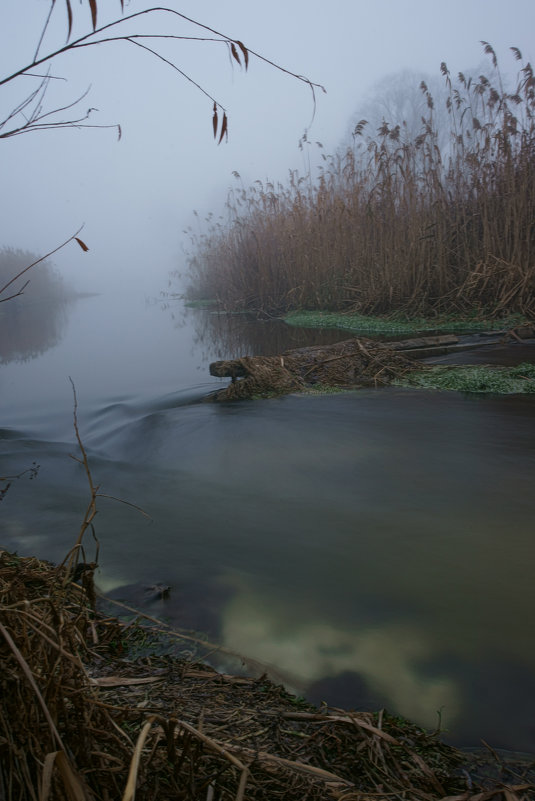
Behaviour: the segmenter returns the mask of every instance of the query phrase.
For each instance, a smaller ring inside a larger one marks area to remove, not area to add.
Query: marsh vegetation
[[[365,314],[383,314],[395,311],[415,315],[467,313],[498,317],[513,312],[532,314],[535,310],[535,228],[535,81],[532,68],[516,47],[511,50],[520,66],[513,89],[506,88],[493,47],[483,42],[489,61],[489,74],[473,79],[459,73],[455,80],[445,63],[440,66],[447,92],[448,137],[438,125],[433,97],[424,81],[420,87],[428,109],[415,136],[406,125],[384,121],[376,132],[370,131],[364,119],[355,126],[352,146],[333,156],[324,156],[317,179],[293,171],[285,185],[259,181],[230,191],[227,202],[227,219],[212,220],[204,233],[192,235],[190,298],[216,297],[225,309],[245,309],[275,314],[297,309],[350,311]]]
[[[338,329],[375,336],[395,336],[437,331],[455,333],[499,330],[506,326],[511,327],[524,321],[521,315],[512,315],[496,320],[480,320],[477,314],[453,315],[445,315],[430,318],[412,316],[409,320],[403,315],[374,316],[355,313],[341,313],[322,311],[301,310],[289,312],[284,318],[287,325],[314,328]]]
[[[479,365],[440,365],[410,372],[399,379],[394,379],[393,383],[403,386],[474,393],[513,394],[535,394],[535,365],[527,363],[522,363],[512,367],[491,367]]]

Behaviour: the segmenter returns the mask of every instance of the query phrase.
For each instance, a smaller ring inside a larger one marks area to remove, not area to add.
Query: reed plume
[[[510,48],[520,65],[513,91],[506,90],[494,49],[483,41],[484,51],[491,61],[489,77],[468,78],[461,72],[454,80],[444,62],[440,69],[446,83],[449,136],[440,136],[435,123],[434,100],[425,82],[420,83],[428,107],[417,135],[407,136],[407,128],[384,121],[375,134],[368,133],[365,119],[356,125],[353,144],[340,154],[326,157],[316,179],[292,171],[286,184],[256,181],[251,187],[230,190],[227,201],[227,219],[211,222],[205,232],[192,237],[192,250],[189,257],[190,297],[215,297],[224,308],[279,314],[296,308],[342,310],[381,314],[396,312],[411,314],[480,313],[496,317],[513,312],[535,314],[535,79],[531,65],[523,62],[519,48]]]

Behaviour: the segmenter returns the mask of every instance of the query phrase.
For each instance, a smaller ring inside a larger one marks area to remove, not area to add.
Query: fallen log
[[[348,387],[384,385],[415,367],[415,363],[402,353],[395,350],[388,344],[362,338],[356,338],[326,346],[316,346],[286,351],[281,356],[261,357],[243,357],[239,359],[218,361],[210,364],[210,375],[231,378],[231,384],[214,396],[218,400],[226,400],[288,393],[319,385],[334,387]]]
[[[416,349],[439,346],[443,346],[455,344],[459,343],[459,337],[455,335],[438,335],[434,336],[430,336],[413,338],[404,340],[400,340],[387,343],[393,350],[403,350],[401,351]]]
[[[535,326],[524,325],[510,330],[491,331],[465,335],[446,334],[415,337],[403,340],[384,342],[358,337],[328,345],[318,345],[289,350],[278,356],[262,357],[245,357],[229,360],[222,360],[211,363],[209,368],[211,376],[231,378],[231,385],[211,396],[217,400],[227,400],[288,393],[319,385],[331,387],[354,387],[384,385],[412,370],[426,368],[418,359],[464,350],[469,350],[511,341],[531,341],[535,334]]]
[[[515,328],[461,335],[457,336],[451,335],[446,335],[415,338],[389,343],[391,347],[408,353],[411,358],[420,359],[464,351],[478,349],[498,344],[510,344],[516,342],[524,343],[532,340],[535,336],[535,329],[533,325],[526,324]]]

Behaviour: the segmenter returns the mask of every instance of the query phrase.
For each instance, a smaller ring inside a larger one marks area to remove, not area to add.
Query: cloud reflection
[[[394,621],[362,629],[338,627],[334,621],[301,619],[295,609],[247,589],[237,593],[223,613],[223,638],[225,647],[272,665],[296,685],[292,689],[305,693],[316,682],[327,677],[341,676],[349,672],[358,674],[368,689],[370,702],[384,700],[390,711],[402,714],[429,728],[437,725],[437,710],[443,708],[449,725],[458,717],[460,702],[459,692],[455,682],[447,677],[426,675],[421,666],[434,657],[433,646],[415,624]]]

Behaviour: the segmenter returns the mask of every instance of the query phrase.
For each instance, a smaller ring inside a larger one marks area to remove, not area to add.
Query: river
[[[101,497],[94,529],[100,544],[97,584],[105,591],[135,601],[138,585],[158,582],[171,586],[170,598],[146,604],[146,610],[176,625],[202,631],[229,649],[267,665],[293,689],[315,701],[351,708],[387,708],[435,729],[439,709],[447,740],[463,745],[478,745],[481,737],[496,747],[535,752],[534,526],[535,396],[488,397],[390,388],[320,396],[296,396],[222,404],[205,403],[206,397],[226,381],[209,377],[208,363],[218,358],[273,351],[346,334],[294,331],[279,323],[252,323],[236,317],[230,331],[224,317],[183,308],[181,303],[102,295],[71,302],[60,327],[45,347],[5,355],[1,368],[0,476],[13,475],[39,464],[35,479],[30,472],[13,481],[0,506],[3,547],[59,562],[75,541],[89,496],[83,467],[76,461],[71,378],[77,389],[79,427],[99,491],[141,507],[149,517],[118,501]],[[86,538],[87,558],[92,558],[96,543]]]

